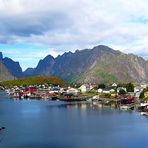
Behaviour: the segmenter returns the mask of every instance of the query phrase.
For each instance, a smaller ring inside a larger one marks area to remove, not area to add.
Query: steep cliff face
[[[18,78],[21,78],[23,75],[22,68],[20,66],[19,62],[16,62],[9,58],[6,57],[2,59],[3,64],[5,65],[10,72],[11,73],[13,73],[11,74]]]
[[[12,80],[16,78],[8,71],[8,70],[2,62],[0,62],[0,81]]]
[[[12,77],[11,77],[12,75],[14,80],[14,77],[17,78],[23,77],[23,74],[22,69],[19,64],[19,62],[16,62],[11,59],[6,57],[4,59],[3,56],[2,52],[0,52],[0,56],[1,70],[1,79],[2,77],[8,80],[10,79],[11,81]],[[3,75],[7,74],[6,75],[6,76]],[[8,78],[5,77],[9,76],[8,77]]]

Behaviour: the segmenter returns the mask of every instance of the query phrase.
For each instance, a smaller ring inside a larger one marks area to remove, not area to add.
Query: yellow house
[[[145,98],[148,98],[148,92],[145,92],[144,95]]]
[[[115,98],[116,96],[117,98],[117,94],[115,93],[111,93],[111,97]]]

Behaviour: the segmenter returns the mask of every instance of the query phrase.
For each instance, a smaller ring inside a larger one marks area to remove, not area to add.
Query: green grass
[[[66,86],[69,84],[63,80],[56,77],[42,76],[35,76],[33,77],[28,77],[15,80],[5,81],[0,83],[1,85],[8,86],[15,86],[28,85],[26,86],[31,85],[39,85],[46,84],[44,83],[55,85]]]
[[[101,78],[103,83],[108,83],[117,82],[117,78],[112,74],[105,72],[101,71],[97,71],[95,74],[95,76]]]

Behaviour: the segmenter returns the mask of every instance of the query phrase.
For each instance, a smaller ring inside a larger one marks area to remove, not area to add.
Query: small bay
[[[0,131],[0,147],[3,148],[84,148],[146,148],[148,144],[147,136],[148,134],[148,118],[140,115],[138,112],[130,112],[117,110],[117,109],[93,107],[85,103],[81,104],[77,103],[70,103],[58,101],[24,100],[16,101],[9,99],[5,92],[0,92],[0,126],[6,127],[6,129]]]

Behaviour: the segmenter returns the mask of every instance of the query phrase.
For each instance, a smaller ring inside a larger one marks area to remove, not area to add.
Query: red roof
[[[120,98],[120,100],[126,100],[131,101],[135,100],[135,97],[129,97],[127,98]]]
[[[34,87],[29,87],[24,91],[34,92],[38,91],[38,89]]]

